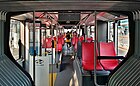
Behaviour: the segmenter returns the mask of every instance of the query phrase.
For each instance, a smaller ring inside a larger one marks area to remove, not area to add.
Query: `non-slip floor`
[[[71,60],[71,56],[70,56],[66,55],[68,56],[63,56],[62,65],[61,66],[61,70],[57,75],[56,80],[54,86],[69,86],[70,82],[70,81],[72,78],[74,73],[73,68],[73,60]]]

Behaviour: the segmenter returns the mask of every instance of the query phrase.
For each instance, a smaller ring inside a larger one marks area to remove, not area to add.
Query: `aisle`
[[[74,73],[73,68],[73,61],[71,60],[71,56],[67,55],[68,56],[64,56],[62,61],[61,72],[59,72],[56,78],[56,80],[54,86],[69,86],[70,81]]]

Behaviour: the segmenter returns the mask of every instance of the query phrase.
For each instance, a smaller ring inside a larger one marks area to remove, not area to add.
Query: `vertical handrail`
[[[113,32],[113,36],[114,34],[113,39],[115,47],[116,54],[118,55],[118,41],[117,43],[118,40],[118,36],[117,38],[118,34],[118,23],[117,25],[118,21],[119,20],[115,20],[113,24],[113,30],[114,28]]]
[[[55,46],[54,48],[55,43],[54,42],[54,38],[52,41],[52,54],[51,63],[52,67],[51,70],[52,68],[51,81],[51,85],[53,86],[53,81],[54,83],[53,78],[53,65],[54,61],[53,63],[54,55],[55,51],[54,53],[55,48],[54,50]],[[51,36],[52,38],[54,34],[52,34],[52,29],[53,31],[54,27],[52,24],[50,29],[51,31]],[[57,34],[57,31],[56,32]],[[56,39],[57,41],[57,38]]]
[[[136,39],[137,41],[139,37],[138,36],[138,14],[135,10],[135,12],[133,12],[135,24],[135,51],[134,50],[136,56],[138,53],[137,49],[138,45],[138,42],[137,44]]]
[[[79,30],[79,34],[78,37],[80,37],[80,33],[81,29],[79,24],[78,26]]]
[[[97,26],[97,20],[96,22],[97,18],[96,15],[97,17],[97,12],[95,10],[95,26],[94,33],[95,31],[94,36],[94,40],[95,38],[94,45],[94,65],[93,63],[94,67],[94,84],[97,86],[106,86],[104,85],[100,85],[97,83],[97,79],[96,68],[97,54],[96,56],[96,49],[97,35],[97,31],[98,33],[97,29],[98,31]]]
[[[36,54],[35,43],[35,11],[33,11],[33,48],[34,52],[33,59],[33,78],[35,84],[35,58]]]
[[[140,11],[139,10],[137,11],[138,15],[138,33],[140,30]],[[138,56],[139,54],[138,58],[140,55],[140,49],[139,51],[140,45],[139,43],[140,41],[138,41]],[[140,34],[138,34],[138,38],[139,36],[138,40],[140,40],[140,36],[139,38]]]
[[[56,46],[55,47],[57,51],[58,49],[58,45],[57,47],[58,43],[58,35],[59,37],[58,33],[59,29],[58,31],[58,26],[56,24]],[[58,55],[58,51],[57,54],[55,55]],[[57,57],[56,59],[58,60]]]
[[[135,20],[136,20],[136,15],[135,15],[135,11],[131,13],[133,14],[133,19],[135,23],[135,26],[136,26],[136,21]],[[134,55],[136,55],[136,42],[135,42],[135,46],[134,47],[135,49],[134,49]],[[135,40],[137,39],[137,37],[135,37]],[[135,32],[136,32],[136,29],[135,29]],[[135,27],[135,28],[137,28]]]
[[[96,10],[95,12],[95,22],[94,35],[94,41],[95,39],[94,44],[94,83],[96,86],[100,86],[97,84],[97,80],[96,69],[96,59],[97,61],[96,56],[96,42],[97,38],[96,40],[97,27],[97,23],[96,19],[97,21],[96,16]]]
[[[0,41],[2,41],[2,21],[1,23],[2,19],[2,11],[0,11]],[[1,49],[0,53],[0,57],[2,54],[2,42],[0,42],[0,51]]]
[[[47,36],[46,35],[46,28],[43,30],[45,30],[45,34],[44,32],[45,36],[43,40],[45,48],[45,57],[46,55],[46,51],[47,53],[46,48],[47,45],[46,40]],[[44,42],[44,40],[45,40],[45,41]]]
[[[136,17],[135,21],[136,25],[135,26],[135,39],[136,37],[135,46],[135,52],[137,56],[138,54],[138,49],[139,51],[138,46],[139,45],[137,41],[139,40],[138,32],[139,34],[138,30],[139,31],[138,18],[138,13],[139,12],[135,11],[135,17]]]
[[[42,29],[39,30],[40,34],[40,49],[39,56],[42,56]],[[40,24],[40,29],[41,27],[41,22]]]
[[[4,23],[6,20],[6,16],[7,12],[5,11],[0,11],[0,31],[1,37],[0,35],[1,39],[0,48],[1,49],[0,54],[0,55],[4,54]]]
[[[4,40],[3,42],[4,38],[4,22],[5,18],[4,20],[4,13],[6,12],[2,11],[1,20],[1,25],[2,29],[1,27],[2,33],[1,32],[2,38],[1,40],[3,41],[1,43],[3,44],[1,45],[2,47],[1,46],[2,50],[1,48],[2,54],[3,56],[4,52]]]

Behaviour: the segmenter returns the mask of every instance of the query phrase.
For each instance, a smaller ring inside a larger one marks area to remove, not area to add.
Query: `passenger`
[[[67,47],[71,47],[71,40],[70,33],[69,30],[66,34],[66,39]]]
[[[75,30],[73,34],[75,36],[77,36],[77,32]]]
[[[70,32],[70,37],[73,38],[73,31]]]

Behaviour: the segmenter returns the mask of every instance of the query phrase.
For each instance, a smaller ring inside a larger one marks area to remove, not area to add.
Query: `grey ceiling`
[[[34,11],[32,10],[39,11],[49,11],[56,10],[54,11],[65,10],[93,10],[110,11],[130,11],[139,10],[140,8],[140,2],[138,1],[122,1],[106,0],[97,0],[99,1],[93,0],[48,0],[40,1],[34,0],[26,1],[28,0],[24,1],[22,0],[18,1],[0,0],[0,10],[11,11]]]

